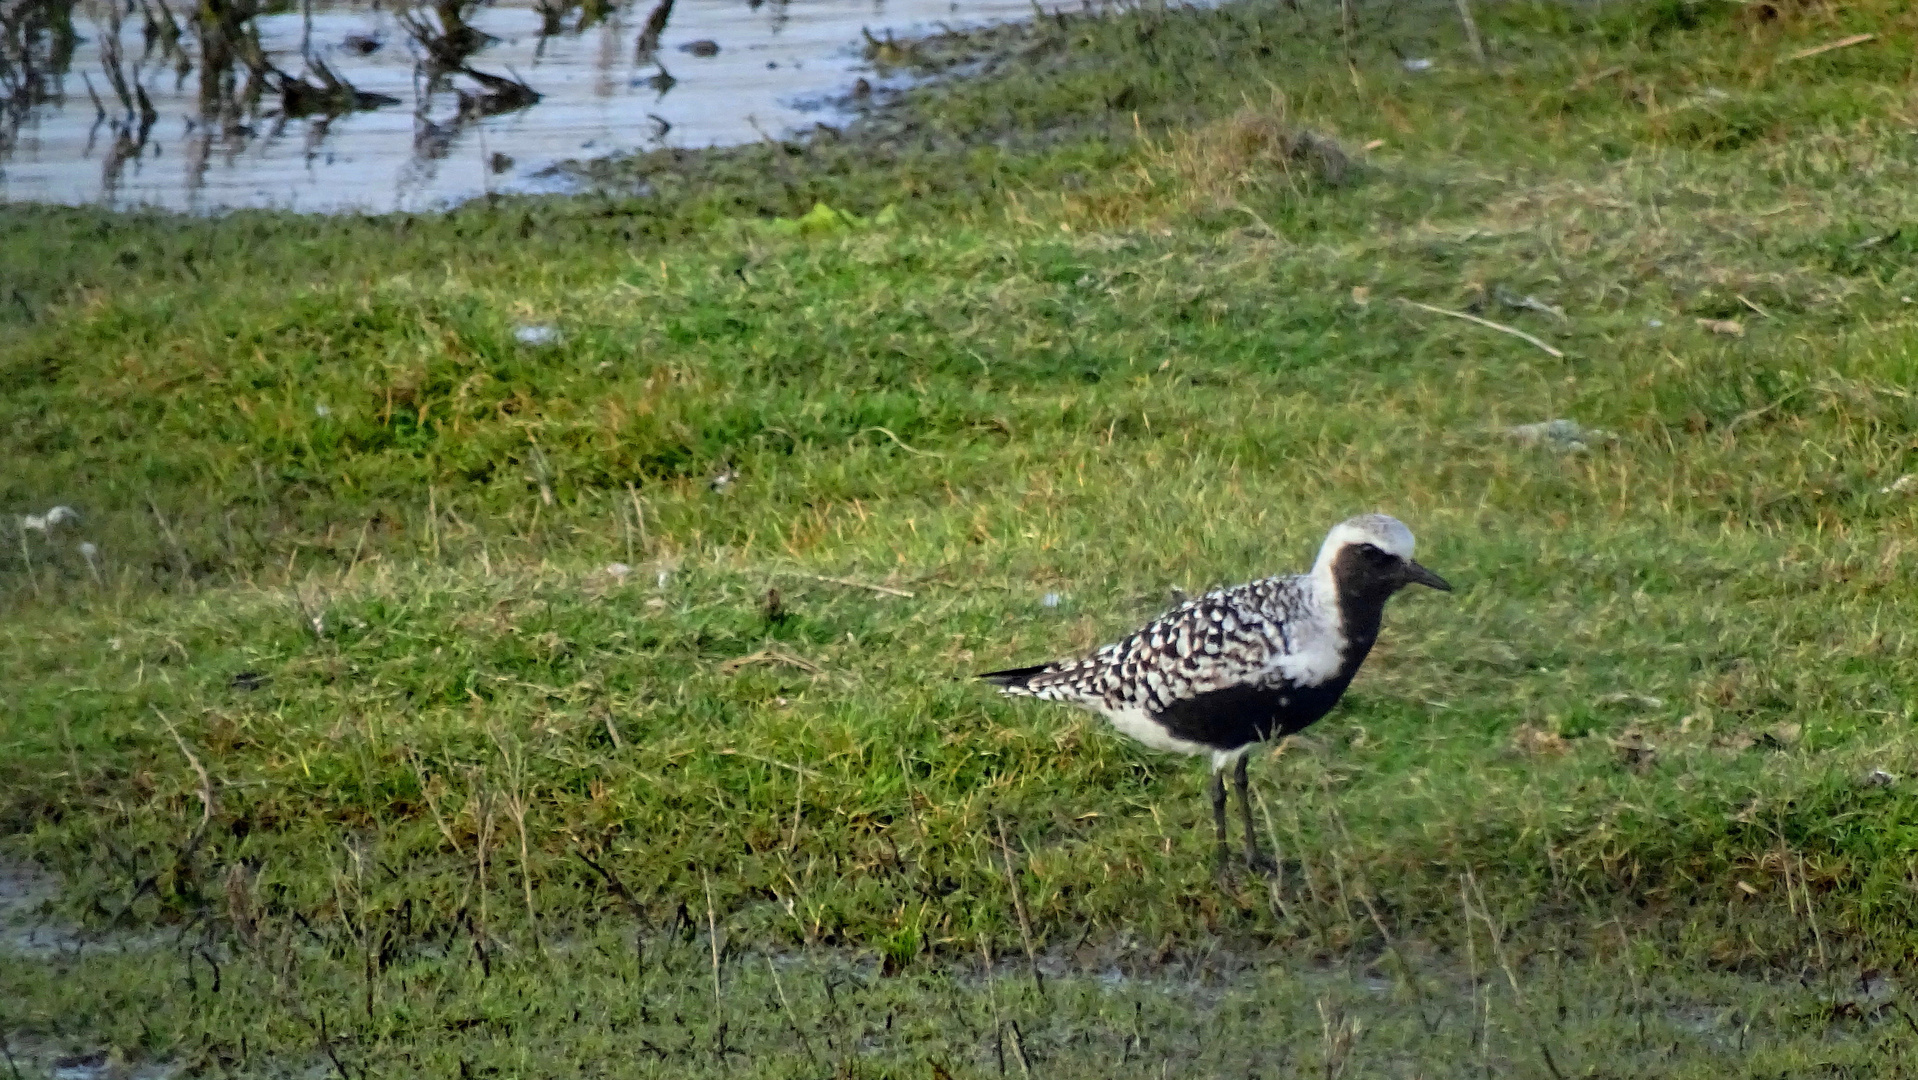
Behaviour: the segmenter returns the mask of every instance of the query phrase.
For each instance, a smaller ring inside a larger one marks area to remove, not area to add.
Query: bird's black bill
[[[1031,677],[1046,670],[1047,664],[978,674],[976,677],[1002,687],[1013,687],[1024,686]]]
[[[1442,591],[1452,591],[1452,587],[1441,577],[1429,569],[1411,560],[1406,561],[1406,580],[1411,583],[1418,583]]]

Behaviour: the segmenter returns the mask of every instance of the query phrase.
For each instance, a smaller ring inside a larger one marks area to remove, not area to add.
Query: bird
[[[1246,863],[1256,872],[1275,869],[1259,849],[1248,799],[1247,755],[1255,745],[1301,731],[1326,715],[1342,696],[1377,639],[1386,600],[1411,583],[1450,592],[1450,583],[1413,559],[1415,536],[1400,520],[1382,513],[1350,517],[1329,530],[1308,573],[1267,577],[1189,599],[1133,633],[1084,657],[979,674],[1002,694],[1076,705],[1102,715],[1118,730],[1150,748],[1211,758],[1210,795],[1217,841],[1217,866],[1223,874],[1229,861],[1224,773],[1230,766],[1242,814]]]

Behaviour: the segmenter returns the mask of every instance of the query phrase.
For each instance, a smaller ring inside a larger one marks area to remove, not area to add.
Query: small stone
[[[1548,446],[1565,452],[1583,452],[1589,450],[1591,443],[1616,440],[1615,434],[1603,429],[1588,429],[1569,419],[1558,418],[1553,420],[1518,425],[1505,429],[1508,436],[1527,446]]]
[[[1402,61],[1402,65],[1407,72],[1419,73],[1431,70],[1435,63],[1429,58],[1407,58]]]
[[[1899,777],[1883,769],[1874,768],[1871,772],[1867,774],[1864,781],[1868,786],[1877,787],[1887,787],[1896,783]]]
[[[680,45],[679,51],[687,53],[695,57],[708,58],[716,55],[721,51],[718,43],[709,39],[702,39]]]
[[[1900,476],[1890,484],[1880,489],[1879,494],[1906,494],[1918,488],[1918,477],[1911,474],[1906,474]]]
[[[617,580],[624,580],[631,572],[631,567],[623,562],[613,562],[604,567],[604,573]]]
[[[1662,699],[1654,696],[1630,692],[1616,692],[1601,695],[1594,699],[1594,705],[1602,707],[1617,706],[1635,707],[1647,710],[1655,710],[1663,708],[1665,703]]]
[[[45,533],[65,522],[80,520],[80,515],[72,507],[64,505],[56,505],[43,514],[37,515],[25,515],[20,518],[20,524],[23,529]]]
[[[1044,607],[1049,608],[1055,608],[1059,606],[1062,599],[1060,594],[1055,592],[1047,592],[1042,598],[1041,602]]]
[[[542,346],[555,343],[559,337],[557,329],[550,325],[523,325],[514,328],[514,339],[521,344],[531,346]]]

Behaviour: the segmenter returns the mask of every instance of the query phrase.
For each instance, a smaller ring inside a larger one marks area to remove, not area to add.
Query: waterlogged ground
[[[487,39],[465,61],[483,75],[515,78],[539,96],[535,103],[492,111],[469,104],[486,87],[462,72],[433,78],[429,51],[407,31],[407,19],[444,29],[429,9],[326,1],[245,19],[270,63],[311,80],[310,56],[361,93],[385,95],[391,102],[367,108],[293,113],[269,87],[254,101],[242,93],[208,94],[204,44],[192,19],[150,24],[145,6],[115,18],[108,4],[71,6],[72,52],[58,51],[55,30],[14,27],[23,63],[0,62],[0,80],[14,85],[15,100],[0,118],[0,200],[205,211],[244,207],[277,207],[310,212],[419,210],[440,207],[487,192],[541,191],[569,186],[544,172],[553,162],[641,149],[736,144],[850,120],[874,94],[909,82],[907,72],[873,63],[863,31],[879,38],[1032,16],[1028,0],[676,0],[652,50],[636,47],[656,4],[637,0],[587,10],[520,0],[464,5],[463,24]],[[8,15],[12,23],[26,23],[29,7],[60,0],[31,0]]]
[[[1796,979],[1693,971],[1621,925],[1598,956],[1571,949],[1515,965],[1492,936],[1483,957],[1442,956],[1405,941],[1333,962],[1218,940],[1179,952],[1124,938],[1021,956],[982,955],[909,972],[892,971],[876,953],[839,949],[766,952],[738,947],[721,921],[662,934],[614,918],[579,932],[482,955],[431,947],[359,984],[303,985],[298,1000],[287,997],[288,973],[326,971],[349,959],[314,939],[251,928],[246,940],[224,942],[197,928],[144,937],[91,933],[51,915],[54,881],[35,868],[0,863],[0,958],[33,1000],[0,1010],[8,1060],[25,1075],[70,1080],[165,1077],[481,1073],[713,1076],[921,1075],[1058,1077],[1279,1075],[1719,1076],[1735,1060],[1752,1076],[1893,1069],[1913,1028],[1909,994],[1880,972],[1836,968]],[[275,1025],[306,1024],[309,1038],[299,1049],[256,1052],[244,1041],[211,1057],[136,1031],[135,1013],[152,1023],[174,1012],[242,1010],[265,1047]],[[163,976],[168,1000],[103,1013],[89,988],[125,978],[130,969]],[[323,1026],[360,1007],[409,1016],[409,1031],[393,1043]],[[262,963],[281,978],[260,981],[251,972]]]
[[[1918,562],[1918,258],[1918,15],[1907,5],[1476,5],[1475,47],[1456,6],[1269,4],[1047,18],[980,36],[991,76],[929,85],[842,137],[617,158],[584,175],[610,194],[486,201],[445,215],[185,217],[0,207],[0,522],[0,850],[35,870],[0,969],[0,1033],[35,1060],[228,1075],[1361,1076],[1910,1076],[1918,909]],[[1253,760],[1255,822],[1283,875],[1214,874],[1203,768],[1132,744],[1089,715],[992,696],[970,674],[1091,649],[1199,589],[1306,565],[1329,523],[1369,508],[1398,513],[1456,591],[1395,599],[1379,647],[1333,717]]]

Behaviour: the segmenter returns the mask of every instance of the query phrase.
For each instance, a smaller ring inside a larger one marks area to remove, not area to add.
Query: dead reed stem
[[[406,754],[420,785],[421,793],[429,808],[429,812],[441,834],[455,853],[459,853],[462,848],[441,814],[427,774],[416,752],[409,747]]]
[[[1035,945],[1023,899],[1023,894],[1015,873],[1011,851],[1002,819],[995,815],[995,819],[1006,878],[1021,932],[1023,944],[1034,985],[1044,997],[1045,993],[1043,978],[1037,961]]]
[[[1005,1072],[1003,1036],[1004,1026],[997,1001],[996,988],[993,976],[993,963],[987,934],[982,931],[978,935],[977,942],[982,960],[982,980],[987,992],[989,1007],[992,1015],[996,1054],[998,1059],[998,1071],[1002,1076]]]
[[[629,483],[627,489],[634,513],[634,520],[638,533],[641,549],[650,555],[652,546],[647,529],[643,506],[635,486]],[[628,543],[629,555],[629,565],[633,561],[630,536]]]
[[[1264,821],[1267,837],[1272,847],[1273,871],[1267,878],[1267,886],[1269,901],[1275,914],[1283,920],[1290,921],[1291,914],[1283,899],[1284,887],[1284,850],[1279,844],[1277,831],[1270,814],[1269,807],[1260,789],[1254,785],[1252,789]]]
[[[1024,1044],[1021,1030],[1015,1020],[1007,1020],[1007,1027],[1012,1037],[1012,1045],[1016,1059],[1020,1067],[1022,1075],[1028,1078],[1032,1076],[1032,1068]]]
[[[807,1036],[801,1027],[784,989],[776,965],[769,955],[766,960],[782,1008],[786,1015],[795,1035],[799,1040],[810,1061],[817,1065],[818,1058]]]
[[[520,867],[524,897],[530,927],[536,944],[541,941],[531,879],[530,848],[525,820],[527,809],[527,797],[522,788],[524,771],[523,760],[514,757],[497,730],[489,732],[501,754],[506,768],[509,793],[504,798],[505,810],[515,824],[520,844]]]
[[[726,1025],[722,989],[720,959],[720,945],[716,919],[716,911],[708,872],[703,867],[701,873],[709,927],[709,940],[717,1038],[716,1043],[722,1064],[724,1063],[724,1034]]]
[[[166,518],[152,498],[148,497],[148,506],[163,534],[168,541],[179,564],[182,583],[190,586],[191,582],[189,561],[185,550]]]
[[[1473,872],[1468,868],[1463,879],[1470,887],[1477,899],[1479,917],[1486,927],[1489,941],[1495,960],[1506,977],[1516,1000],[1522,1000],[1522,996],[1514,971],[1504,950],[1503,929],[1492,920],[1485,895]]]
[[[167,729],[198,778],[199,784],[198,794],[202,805],[202,813],[199,821],[184,848],[184,853],[188,858],[196,850],[203,839],[214,811],[215,801],[209,774],[200,761],[193,753],[168,717],[155,706],[154,711]]]
[[[41,595],[40,588],[31,558],[26,527],[21,527],[19,538],[25,571],[36,598]]]
[[[797,839],[801,821],[806,771],[798,771],[794,803],[793,817],[787,845],[789,853],[797,853]]]
[[[1456,0],[1456,5],[1459,12],[1468,44],[1476,62],[1482,65],[1487,64],[1487,56],[1480,33],[1472,13],[1469,0]]]

